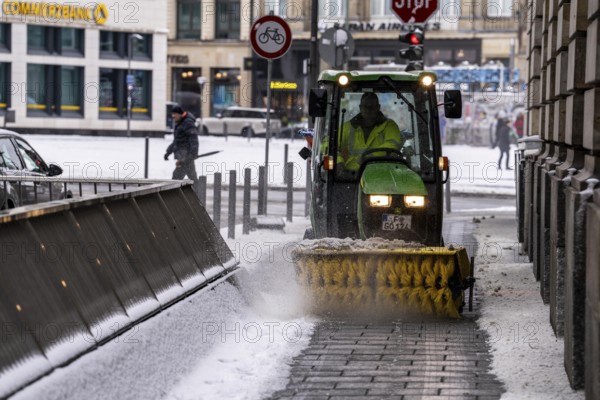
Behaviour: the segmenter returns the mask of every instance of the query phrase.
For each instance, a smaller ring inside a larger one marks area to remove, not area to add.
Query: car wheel
[[[242,136],[249,137],[254,137],[255,135],[255,133],[251,127],[244,127],[241,132]]]
[[[206,126],[203,126],[201,130],[201,134],[204,136],[208,136],[209,134],[208,130]]]

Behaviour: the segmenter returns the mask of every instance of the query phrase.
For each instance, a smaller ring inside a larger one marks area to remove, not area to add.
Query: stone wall
[[[527,135],[540,135],[544,142],[540,155],[528,158],[526,167],[530,172],[533,200],[525,210],[524,218],[530,225],[525,240],[536,278],[540,279],[540,290],[543,301],[549,303],[550,321],[557,337],[564,336],[564,363],[572,388],[586,390],[586,398],[599,399],[600,356],[598,331],[599,321],[598,271],[600,264],[598,249],[598,212],[593,193],[600,177],[600,8],[598,0],[531,0],[528,9],[528,58]]]

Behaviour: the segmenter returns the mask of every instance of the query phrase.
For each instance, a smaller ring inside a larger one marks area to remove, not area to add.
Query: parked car
[[[267,108],[251,108],[234,106],[226,109],[215,117],[199,118],[195,121],[201,134],[206,135],[238,135],[247,136],[266,135],[267,125]],[[276,137],[279,133],[281,129],[281,121],[272,109],[270,116],[271,132],[271,136]]]
[[[31,178],[56,176],[62,174],[62,168],[55,164],[47,164],[24,138],[18,133],[0,128],[0,176],[6,176],[18,178],[23,177]],[[70,192],[65,193],[63,184],[54,181],[51,188],[49,182],[33,182],[21,181],[20,186],[17,180],[5,183],[0,180],[0,209],[8,209],[23,205],[38,203],[50,200],[50,193],[52,189],[52,200],[73,196]]]
[[[303,130],[308,129],[308,122],[299,122],[292,124],[288,124],[288,126],[281,128],[280,133],[275,137],[280,138],[288,138],[301,139],[304,137],[299,132]]]

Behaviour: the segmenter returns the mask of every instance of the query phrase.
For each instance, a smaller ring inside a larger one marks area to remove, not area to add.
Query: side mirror
[[[462,98],[460,90],[446,90],[444,93],[444,114],[446,118],[461,118],[462,114]]]
[[[309,96],[309,115],[312,117],[322,117],[326,115],[327,105],[327,90],[323,89],[311,89]]]
[[[51,163],[48,167],[48,172],[47,176],[54,176],[61,175],[63,172],[62,168],[59,166],[55,164]]]

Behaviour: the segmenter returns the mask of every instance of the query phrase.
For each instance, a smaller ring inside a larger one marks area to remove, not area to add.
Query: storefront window
[[[215,37],[218,39],[240,39],[240,16],[241,12],[239,0],[217,0],[216,9],[216,19],[215,24],[216,28]]]
[[[40,116],[45,117],[49,116],[64,117],[81,117],[83,112],[82,101],[83,83],[82,85],[83,68],[81,67],[35,64],[27,64],[27,84],[26,88],[27,116]]]
[[[118,113],[119,109],[124,105],[119,103],[119,99],[123,96],[119,96],[119,91],[116,84],[118,81],[118,70],[101,68],[100,71],[100,88],[99,111],[102,113]]]
[[[0,63],[0,110],[6,110],[10,105],[9,101],[10,101],[9,91],[11,82],[10,81],[10,63]]]
[[[99,110],[101,118],[127,118],[127,95],[126,78],[127,70],[123,69],[118,69],[100,68],[100,93]],[[132,118],[137,119],[148,119],[151,114],[151,83],[152,75],[150,71],[134,70],[131,72],[134,77],[134,87],[132,93]]]
[[[81,111],[82,99],[82,78],[81,74],[83,69],[79,67],[63,66],[60,70],[61,75],[60,98],[60,103],[61,111]]]
[[[198,82],[198,78],[202,77],[202,68],[172,68],[173,86],[172,99],[180,105],[185,110],[191,111],[194,115],[199,116],[201,109],[201,88]]]
[[[197,40],[201,39],[201,0],[179,0],[177,4],[177,39],[192,39]]]
[[[213,98],[211,104],[211,116],[214,116],[218,113],[222,113],[224,109],[230,106],[239,105],[240,91],[240,70],[236,68],[224,69],[211,69],[212,92]]]
[[[146,71],[137,70],[131,72],[134,76],[135,80],[134,88],[132,92],[132,115],[133,119],[137,115],[149,115],[151,106],[150,107],[151,91],[151,71]]]

